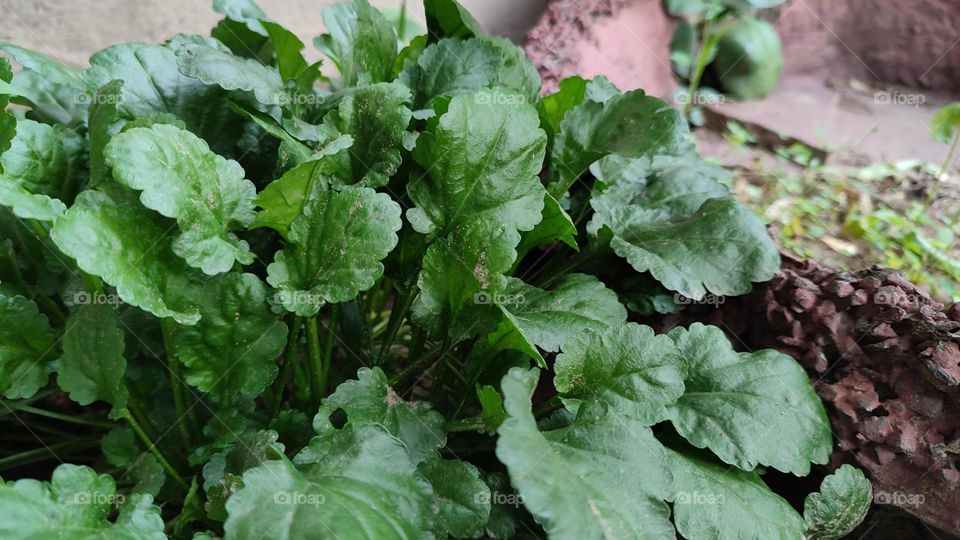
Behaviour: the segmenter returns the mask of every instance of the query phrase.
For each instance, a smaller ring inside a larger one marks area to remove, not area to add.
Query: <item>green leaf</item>
[[[808,495],[804,503],[804,518],[806,527],[803,538],[810,540],[838,540],[845,537],[855,529],[866,517],[873,499],[871,482],[864,476],[862,471],[850,465],[844,464],[833,473],[824,478],[819,491]]]
[[[633,323],[608,328],[601,331],[589,330],[569,339],[557,359],[554,367],[556,374],[554,382],[559,392],[575,402],[598,401],[621,414],[631,416],[646,425],[652,425],[667,418],[667,407],[675,403],[684,392],[684,379],[686,367],[672,340],[667,335],[655,335],[651,328]]]
[[[98,475],[90,467],[62,464],[54,470],[51,482],[41,482],[30,479],[23,479],[10,484],[0,485],[0,508],[7,518],[0,522],[0,538],[66,538],[80,540],[93,540],[99,538],[109,538],[113,540],[165,540],[164,523],[158,507],[154,506],[150,495],[131,495],[126,497],[116,493],[114,479],[108,475]],[[115,522],[108,521],[113,504],[123,502]]]
[[[568,339],[588,329],[603,330],[610,326],[618,326],[625,322],[627,315],[626,309],[619,303],[616,293],[608,289],[596,278],[582,274],[569,274],[549,291],[542,290],[514,278],[508,278],[506,289],[495,299],[504,317],[498,328],[488,339],[496,349],[508,348],[528,353],[544,366],[543,357],[536,351],[537,346],[547,352],[558,352]]]
[[[11,140],[9,148],[0,157],[0,167],[4,173],[0,177],[0,204],[11,207],[15,215],[24,219],[37,219],[43,221],[55,221],[66,209],[65,201],[71,202],[81,176],[80,158],[82,142],[75,132],[61,126],[52,126],[25,119],[16,120],[16,134]]]
[[[50,371],[50,362],[56,355],[54,350],[56,346],[55,336],[45,316],[40,313],[35,303],[21,296],[9,294],[0,289],[0,317],[5,322],[0,327],[0,390],[7,399],[27,398],[32,396],[47,383]]]
[[[246,227],[253,221],[256,189],[253,183],[244,179],[244,170],[234,161],[225,159],[212,152],[204,141],[187,131],[168,125],[156,125],[150,128],[135,128],[115,136],[105,150],[106,160],[113,170],[114,180],[141,192],[140,199],[144,206],[176,220],[182,232],[173,242],[173,251],[185,259],[189,265],[212,275],[228,271],[235,263],[248,264],[254,260],[246,242],[237,238],[230,230]]]
[[[398,170],[402,162],[401,152],[403,140],[412,116],[407,104],[411,98],[409,89],[398,83],[381,83],[359,88],[342,100],[338,109],[328,114],[325,119],[326,124],[340,133],[353,137],[353,146],[329,158],[335,171],[334,175],[340,185],[361,185],[373,188],[383,187]]]
[[[331,422],[331,416],[340,409],[347,415],[347,427],[358,427],[373,424],[381,426],[404,444],[412,462],[417,464],[431,458],[446,444],[445,421],[442,415],[432,409],[428,403],[405,401],[389,387],[387,377],[378,366],[372,369],[362,368],[357,372],[357,379],[343,382],[333,394],[324,399],[313,422],[314,428],[322,440],[328,438],[337,430]]]
[[[493,387],[489,385],[477,386],[477,397],[482,409],[480,415],[486,430],[491,433],[495,433],[499,427],[507,417],[503,404],[503,400],[498,391]]]
[[[245,432],[221,452],[214,454],[203,468],[203,488],[207,496],[206,511],[211,518],[220,521],[227,520],[226,502],[230,496],[243,487],[242,477],[243,473],[283,454],[285,446],[278,442],[278,433],[267,430]]]
[[[117,80],[105,84],[96,91],[93,97],[93,104],[90,109],[89,117],[90,161],[90,187],[95,187],[110,178],[110,172],[104,154],[105,148],[113,136],[119,131],[121,127],[119,106],[123,98],[123,81]]]
[[[306,47],[297,36],[282,26],[274,22],[265,20],[259,22],[268,34],[274,47],[279,72],[282,80],[286,81],[298,79],[309,67],[301,52]]]
[[[738,540],[796,540],[803,537],[803,521],[789,503],[770,490],[756,472],[745,472],[721,463],[707,453],[694,449],[683,443],[667,447],[668,460],[674,480],[672,496],[675,522],[678,531],[683,537],[692,539],[707,538]]]
[[[478,99],[495,99],[499,105],[533,104],[537,100],[541,82],[536,69],[521,50],[504,38],[494,37],[484,37],[465,40],[445,39],[427,47],[414,64],[409,65],[401,74],[399,80],[413,90],[415,110],[429,109],[438,96],[455,96],[463,94],[472,94],[483,88],[501,88],[515,92],[489,95],[483,93],[476,95]]]
[[[564,116],[552,150],[551,181],[547,189],[556,198],[562,197],[591,164],[611,153],[633,158],[648,156],[677,154],[689,145],[687,124],[681,113],[660,99],[648,96],[640,89],[618,95],[604,102],[588,100],[568,111]]]
[[[419,464],[418,471],[431,483],[439,508],[439,515],[433,519],[433,529],[438,538],[472,538],[482,533],[489,518],[491,507],[491,495],[489,487],[480,477],[478,469],[472,464],[458,460],[445,460],[438,457]]]
[[[514,368],[503,378],[502,385],[509,417],[500,428],[496,455],[507,467],[513,484],[522,497],[523,503],[552,538],[577,540],[598,538],[651,539],[675,538],[669,518],[669,508],[660,500],[668,496],[670,475],[663,450],[648,427],[597,404],[582,408],[575,422],[568,427],[540,433],[531,410],[530,400],[539,379],[539,371]]]
[[[407,217],[416,232],[433,235],[436,239],[427,251],[418,283],[421,292],[413,308],[420,323],[437,332],[444,323],[455,321],[466,304],[482,291],[495,295],[503,285],[503,276],[513,264],[521,231],[531,230],[541,219],[544,191],[537,175],[541,168],[546,142],[536,111],[530,106],[517,103],[507,104],[510,94],[496,90],[454,97],[445,113],[431,120],[412,155],[428,171],[427,175],[409,182],[408,193],[415,206],[407,212]]]
[[[69,394],[71,399],[82,405],[88,405],[95,401],[103,401],[112,405],[111,416],[115,415],[126,406],[128,394],[125,381],[126,361],[123,355],[125,346],[118,313],[114,306],[103,304],[88,304],[79,306],[67,321],[63,339],[63,355],[59,361],[57,384]]]
[[[658,157],[652,161],[606,158],[597,170],[600,177],[609,187],[591,199],[595,214],[587,230],[596,235],[601,227],[609,227],[614,234],[610,245],[618,255],[625,258],[637,272],[649,272],[666,287],[689,298],[700,299],[708,292],[719,295],[737,295],[749,292],[753,283],[771,279],[779,269],[779,254],[762,221],[732,199],[727,189],[717,181],[727,174],[717,167],[703,163],[699,159]]]
[[[33,109],[39,120],[56,124],[69,125],[78,125],[83,123],[86,118],[88,103],[84,81],[80,70],[62,64],[46,55],[5,42],[0,42],[0,49],[13,57],[23,68],[13,77],[12,87],[16,92],[16,96],[25,98]]]
[[[181,291],[192,296],[192,300],[200,309],[201,321],[193,326],[178,326],[171,332],[169,345],[177,359],[185,365],[184,375],[186,382],[210,394],[226,405],[237,395],[258,397],[275,378],[278,370],[276,360],[286,343],[287,327],[272,314],[267,299],[269,288],[254,274],[232,272],[207,280],[200,286]]]
[[[523,234],[521,242],[517,249],[521,257],[535,247],[550,244],[559,241],[578,251],[579,247],[576,241],[578,230],[572,219],[551,194],[545,192],[544,201],[544,207],[542,213],[542,219],[533,230]]]
[[[256,203],[262,209],[251,224],[249,228],[269,227],[281,233],[284,237],[288,237],[290,224],[303,212],[308,193],[312,191],[312,183],[317,182],[324,186],[330,185],[327,176],[330,172],[331,166],[328,161],[321,159],[316,159],[303,162],[288,171],[280,178],[272,182],[259,193]]]
[[[429,484],[417,475],[415,467],[408,459],[403,444],[379,426],[368,425],[342,430],[327,442],[315,461],[296,468],[285,460],[267,462],[243,474],[243,488],[227,500],[228,518],[224,526],[226,540],[259,540],[265,538],[295,538],[319,536],[349,540],[375,538],[420,539],[430,524],[433,499]]]
[[[277,253],[275,261],[268,266],[268,282],[280,291],[280,300],[285,308],[302,316],[314,316],[325,303],[338,303],[352,300],[358,293],[370,289],[384,272],[382,261],[397,244],[397,232],[402,226],[400,206],[387,195],[378,193],[369,188],[349,187],[340,192],[315,190],[305,205],[302,214],[291,223],[286,248]]]
[[[474,19],[472,15],[455,0],[424,0],[424,9],[428,27],[428,33],[431,41],[436,41],[442,38],[459,38],[466,39],[486,35],[479,23]]]
[[[543,98],[541,103],[540,112],[544,125],[550,128],[549,133],[553,136],[560,132],[562,120],[568,112],[584,102],[588,81],[578,76],[571,76],[560,81],[558,91]]]
[[[669,410],[669,418],[679,433],[697,448],[708,448],[724,462],[749,471],[761,465],[802,476],[810,472],[810,463],[827,464],[832,447],[830,426],[823,405],[810,384],[804,369],[792,358],[770,349],[751,353],[736,353],[720,328],[695,323],[687,329],[678,328],[669,333],[689,366],[685,393]]]
[[[199,43],[186,43],[175,51],[180,72],[184,75],[198,80],[207,85],[217,86],[227,91],[242,91],[252,93],[258,102],[267,105],[279,105],[286,102],[287,95],[279,72],[253,59],[239,57],[215,47]]]
[[[937,111],[931,123],[931,134],[934,139],[945,144],[950,142],[960,128],[960,103],[952,103],[941,108]]]
[[[353,3],[346,2],[328,7],[323,10],[324,23],[329,33],[315,38],[314,45],[335,63],[341,75],[341,85],[345,87],[358,86],[390,81],[394,62],[398,51],[398,40],[392,24],[376,9],[369,5],[368,0],[353,0]]]
[[[182,324],[195,324],[200,318],[195,306],[170,304],[165,298],[168,287],[176,285],[189,271],[185,263],[174,255],[166,231],[131,197],[112,196],[98,191],[86,191],[77,197],[75,204],[55,224],[51,232],[51,238],[64,254],[74,258],[83,271],[100,277],[116,288],[119,295],[124,301],[162,318],[170,316]]]

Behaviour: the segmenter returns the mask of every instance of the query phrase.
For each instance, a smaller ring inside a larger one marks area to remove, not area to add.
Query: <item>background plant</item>
[[[428,34],[400,41],[393,22],[361,0],[326,10],[327,33],[314,41],[336,70],[305,61],[302,42],[246,1],[217,0],[213,7],[225,17],[208,36],[180,35],[161,45],[120,44],[96,53],[83,71],[11,44],[0,45],[22,68],[16,73],[0,58],[4,113],[0,119],[0,236],[0,386],[9,436],[0,465],[10,480],[0,488],[0,538],[340,538],[509,537],[540,529],[555,538],[839,537],[860,522],[870,499],[869,482],[852,468],[829,477],[800,514],[763,482],[768,468],[800,476],[828,460],[833,442],[823,407],[797,362],[775,351],[736,352],[720,329],[699,324],[658,335],[627,310],[667,297],[681,303],[746,292],[778,271],[779,255],[762,222],[730,197],[724,171],[698,159],[679,111],[639,90],[622,92],[605,79],[566,79],[558,93],[540,99],[540,77],[520,48],[489,35],[453,0],[426,0]],[[73,464],[46,467],[49,453]]]

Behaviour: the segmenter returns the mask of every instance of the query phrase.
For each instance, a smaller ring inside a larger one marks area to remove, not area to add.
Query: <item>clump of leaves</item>
[[[622,92],[604,79],[567,79],[560,92],[540,99],[540,77],[520,48],[488,34],[453,0],[426,0],[428,33],[401,44],[393,24],[364,0],[327,9],[328,33],[314,40],[340,74],[332,80],[302,56],[303,43],[246,0],[219,0],[213,6],[225,16],[209,36],[178,35],[162,45],[120,44],[95,53],[87,70],[67,68],[38,53],[0,44],[22,66],[17,74],[0,58],[3,99],[14,103],[0,118],[0,236],[0,314],[0,388],[12,417],[29,419],[27,440],[5,415],[4,474],[20,480],[0,486],[3,538],[352,538],[505,537],[538,528],[555,538],[701,538],[798,538],[807,527],[801,515],[763,483],[767,468],[802,476],[828,459],[832,443],[825,411],[797,362],[772,350],[737,354],[720,329],[699,324],[662,334],[632,321],[628,309],[676,294],[688,303],[712,295],[740,295],[778,271],[779,256],[761,221],[733,200],[722,182],[725,173],[696,157],[680,112],[641,91]],[[83,465],[59,465],[48,483],[22,477],[46,477],[43,446]],[[817,502],[816,527],[830,526],[829,507]]]

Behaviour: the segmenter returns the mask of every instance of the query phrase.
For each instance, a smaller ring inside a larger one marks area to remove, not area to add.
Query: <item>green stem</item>
[[[469,432],[473,431],[478,432],[486,432],[488,427],[482,415],[468,418],[451,421],[446,426],[446,431],[451,433],[454,432]]]
[[[106,428],[116,428],[117,424],[110,422],[67,415],[55,412],[37,408],[27,405],[19,405],[14,409],[27,413],[81,425],[85,425]]]
[[[82,450],[99,447],[103,435],[95,435],[87,437],[74,439],[55,444],[47,445],[43,447],[5,457],[0,460],[0,470],[5,470],[48,459],[56,459],[58,455],[67,452],[77,450]]]
[[[120,413],[122,417],[126,420],[137,435],[146,446],[148,450],[158,461],[170,477],[174,479],[178,485],[182,487],[185,491],[189,491],[190,487],[172,466],[159,450],[153,441],[134,418],[128,409],[123,409]]]
[[[139,418],[138,422],[151,440],[156,440],[157,436],[157,431],[148,417],[142,409],[138,401],[134,399],[128,399],[127,407],[134,418]]]
[[[288,336],[288,342],[285,350],[283,364],[278,379],[279,386],[276,390],[274,398],[273,409],[275,415],[278,412],[282,403],[285,390],[290,383],[290,379],[292,375],[294,366],[296,362],[296,356],[300,331],[303,321],[301,317],[291,314],[290,330]]]
[[[935,179],[927,198],[927,202],[924,211],[926,211],[935,201],[937,197],[941,181],[949,166],[953,159],[958,147],[958,143],[960,143],[960,129],[955,129],[950,148],[946,159],[940,169],[939,173]]]
[[[326,382],[323,378],[324,367],[321,349],[317,318],[316,315],[306,320],[306,331],[308,351],[311,385],[311,401],[315,407],[319,405],[320,401],[324,394]]]
[[[173,353],[171,346],[172,341],[171,334],[172,329],[170,320],[162,319],[161,325],[165,346],[168,370],[170,374],[171,386],[177,418],[176,422],[185,446],[185,450],[189,452],[193,447],[193,439],[192,434],[196,428],[192,414],[192,408],[188,409],[186,405],[187,393],[182,381],[182,377],[179,367],[179,362]]]
[[[388,354],[406,317],[407,313],[415,300],[419,291],[413,293],[413,287],[412,285],[405,288],[396,298],[393,307],[385,336],[379,352],[374,361],[374,365],[382,365]]]
[[[323,361],[322,368],[323,369],[322,376],[323,386],[322,391],[325,395],[326,390],[326,386],[332,366],[332,360],[334,345],[337,338],[335,333],[339,314],[339,305],[335,303],[332,307],[327,326],[327,334],[324,346],[322,361]]]

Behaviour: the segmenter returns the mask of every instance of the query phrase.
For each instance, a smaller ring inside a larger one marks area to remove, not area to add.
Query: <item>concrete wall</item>
[[[0,0],[0,40],[8,41],[49,54],[69,64],[83,67],[92,53],[114,43],[134,41],[160,42],[177,32],[207,34],[221,17],[212,11],[209,0]],[[548,0],[461,0],[488,30],[522,42],[527,28],[535,22]],[[319,56],[309,44],[313,37],[323,32],[322,7],[338,2],[334,0],[259,0],[259,4],[269,17],[290,28],[308,45],[307,54],[314,58]],[[418,0],[409,0],[409,8],[416,19],[423,21],[422,8]],[[400,0],[370,0],[377,7],[400,6]]]

